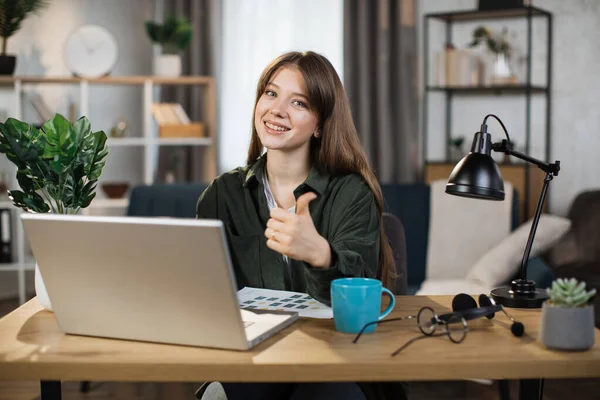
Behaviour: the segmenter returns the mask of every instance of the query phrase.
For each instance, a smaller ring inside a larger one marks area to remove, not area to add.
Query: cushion
[[[494,287],[506,282],[519,271],[520,266],[531,227],[532,219],[523,224],[483,255],[472,267],[467,274],[467,279],[481,282],[485,285]],[[569,229],[572,222],[566,218],[542,213],[538,226],[531,251],[530,258],[545,252],[557,243]]]
[[[445,279],[464,279],[474,263],[492,247],[509,235],[511,231],[513,186],[509,182],[505,182],[505,201],[486,201],[455,196],[444,193],[447,180],[438,180],[431,183],[430,213],[426,279],[440,280]],[[412,267],[409,260],[409,272]]]
[[[488,294],[492,288],[476,281],[472,281],[465,279],[434,280],[428,279],[423,282],[416,294],[419,295],[455,295],[461,293],[465,293],[473,295]]]

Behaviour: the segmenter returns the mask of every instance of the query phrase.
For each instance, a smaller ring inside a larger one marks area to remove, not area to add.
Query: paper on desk
[[[237,292],[239,301],[241,308],[252,309],[289,311],[298,312],[300,317],[327,319],[333,318],[333,313],[331,308],[324,304],[319,302],[305,293],[246,287]]]

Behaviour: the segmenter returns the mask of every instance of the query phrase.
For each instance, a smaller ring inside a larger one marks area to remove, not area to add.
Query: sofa
[[[396,216],[401,222],[404,228],[406,246],[401,246],[401,251],[406,251],[406,254],[396,254],[397,258],[406,259],[408,294],[417,294],[427,275],[427,263],[429,236],[431,191],[429,185],[420,183],[411,184],[383,184],[382,189],[386,212]],[[144,185],[134,187],[131,192],[127,215],[132,216],[163,216],[179,218],[194,218],[197,200],[207,185],[200,183],[181,183],[177,184],[156,184],[148,186]],[[532,257],[528,265],[528,278],[536,281],[539,287],[549,286],[553,278],[553,272],[541,257]],[[518,195],[516,191],[512,197],[510,224],[511,229],[516,229],[519,220],[518,207]],[[465,213],[470,209],[465,206]],[[509,283],[513,276],[505,282]]]
[[[569,209],[567,216],[572,224],[570,229],[559,242],[543,255],[555,273],[556,277],[569,278],[573,277],[586,283],[587,290],[594,288],[600,292],[600,190],[585,190],[576,195]],[[596,295],[593,300],[595,312],[595,325],[600,328],[600,296]]]
[[[423,183],[413,183],[411,184],[382,184],[382,189],[386,211],[396,216],[402,221],[406,235],[407,261],[407,281],[409,294],[417,294],[427,275],[427,265],[431,209],[430,210],[431,194],[431,186]],[[530,257],[528,264],[527,278],[535,280],[539,288],[549,286],[554,276],[551,269],[541,256]],[[510,230],[513,231],[519,227],[519,195],[514,190],[510,207]],[[507,284],[519,274],[513,274],[503,283]],[[469,205],[465,204],[464,213],[469,212]]]

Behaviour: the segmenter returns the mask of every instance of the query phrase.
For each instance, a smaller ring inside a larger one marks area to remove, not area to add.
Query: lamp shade
[[[503,179],[500,171],[497,165],[489,153],[470,152],[454,168],[449,178],[446,188],[446,193],[464,197],[481,199],[502,201],[505,197]]]

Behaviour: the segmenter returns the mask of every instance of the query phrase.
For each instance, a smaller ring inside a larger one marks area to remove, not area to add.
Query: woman
[[[278,57],[265,68],[258,82],[247,165],[217,177],[200,197],[197,206],[197,218],[221,219],[226,226],[238,288],[246,286],[305,292],[322,302],[330,305],[330,284],[333,279],[344,277],[377,277],[389,288],[395,276],[391,250],[384,233],[382,220],[383,202],[381,190],[360,144],[345,91],[335,69],[325,57],[312,52],[289,52]],[[229,398],[234,399],[239,391],[247,400],[254,390],[263,396],[275,398],[275,392],[299,396],[299,390],[307,390],[307,386],[293,388],[289,385],[255,385],[223,384]],[[338,393],[344,398],[364,398],[356,384],[327,384],[316,389],[321,395],[331,399],[331,393]]]

